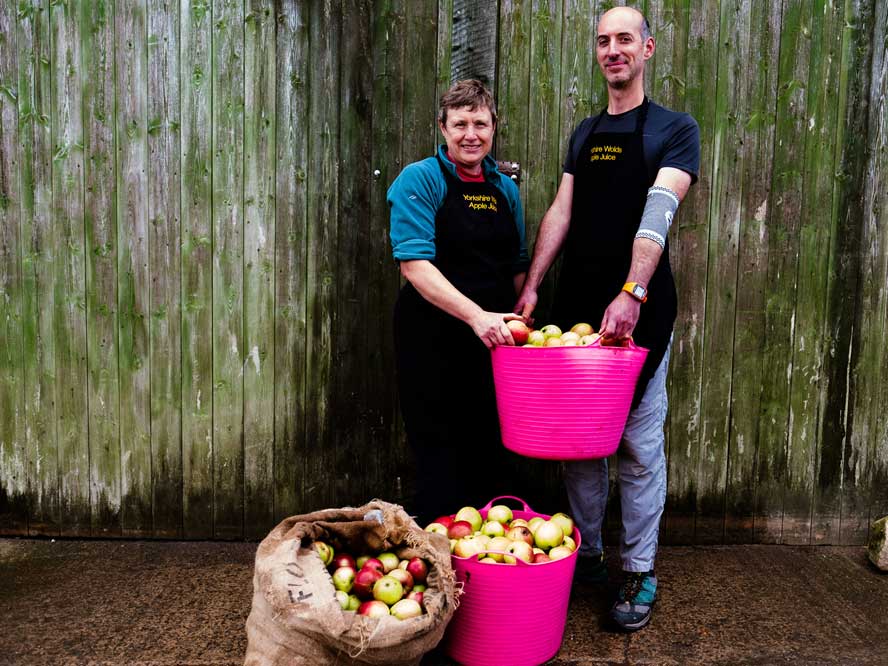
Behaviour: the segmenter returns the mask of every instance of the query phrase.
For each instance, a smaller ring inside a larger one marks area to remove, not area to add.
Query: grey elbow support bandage
[[[660,186],[653,186],[648,191],[646,203],[639,228],[635,238],[646,238],[657,243],[661,248],[665,248],[667,234],[674,215],[679,205],[679,200],[677,194],[668,188]]]

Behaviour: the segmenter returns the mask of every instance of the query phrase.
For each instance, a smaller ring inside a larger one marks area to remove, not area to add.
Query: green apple
[[[544,326],[539,330],[544,334],[545,338],[558,338],[562,335],[562,331],[558,326],[551,324]]]
[[[488,512],[487,517],[487,522],[494,521],[507,526],[513,518],[512,510],[507,505],[493,505]]]
[[[390,607],[402,598],[404,592],[402,584],[393,577],[386,575],[379,579],[373,586],[373,596],[375,600],[381,601]]]
[[[569,536],[573,534],[574,522],[567,514],[561,512],[554,514],[551,518],[551,520],[559,525],[562,529],[564,535]]]
[[[529,334],[528,339],[528,344],[535,347],[541,347],[544,345],[546,338],[545,334],[540,330],[534,330]]]
[[[471,525],[473,531],[479,531],[483,522],[483,518],[476,508],[469,506],[465,506],[459,510],[455,516],[455,521],[465,520]]]
[[[535,545],[544,550],[548,550],[562,544],[564,538],[564,534],[561,527],[553,521],[549,520],[539,525],[533,535]]]

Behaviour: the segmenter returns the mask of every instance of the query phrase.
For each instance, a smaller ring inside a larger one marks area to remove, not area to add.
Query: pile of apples
[[[336,590],[335,595],[342,609],[370,617],[390,615],[402,620],[420,616],[425,612],[423,600],[429,569],[428,563],[422,558],[401,559],[393,552],[360,555],[356,558],[346,553],[336,554],[332,545],[322,541],[315,541],[313,545],[330,573]]]
[[[589,323],[577,323],[568,331],[564,332],[557,326],[553,324],[548,324],[537,330],[530,328],[522,320],[510,320],[507,325],[517,346],[532,347],[588,346],[600,338]]]
[[[511,509],[503,504],[490,507],[485,520],[476,508],[469,506],[463,507],[453,516],[441,516],[425,527],[426,531],[444,534],[450,539],[452,555],[463,558],[477,557],[481,563],[515,565],[519,559],[530,564],[540,564],[558,560],[569,556],[578,547],[573,537],[574,521],[565,513],[556,513],[548,520],[538,516],[526,520],[514,517]]]

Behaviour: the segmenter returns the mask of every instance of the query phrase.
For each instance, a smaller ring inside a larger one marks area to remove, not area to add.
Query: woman
[[[496,109],[490,92],[477,79],[456,82],[441,98],[438,123],[445,142],[433,156],[407,166],[388,190],[393,253],[407,282],[396,303],[394,327],[401,407],[408,439],[417,464],[417,489],[414,510],[422,523],[467,504],[477,505],[502,491],[503,481],[510,476],[510,456],[501,444],[489,352],[494,345],[514,344],[506,321],[522,318],[511,312],[529,264],[525,243],[522,211],[517,185],[498,171],[490,153],[496,125]]]

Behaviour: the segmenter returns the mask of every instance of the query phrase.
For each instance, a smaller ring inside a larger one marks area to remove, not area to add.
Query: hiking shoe
[[[617,600],[611,610],[611,618],[622,631],[631,632],[643,628],[650,621],[653,604],[656,598],[657,580],[652,570],[648,572],[624,572],[625,578],[620,588]]]
[[[578,556],[574,576],[576,580],[583,583],[604,585],[608,582],[608,574],[606,562],[603,553],[599,553],[591,556]]]

